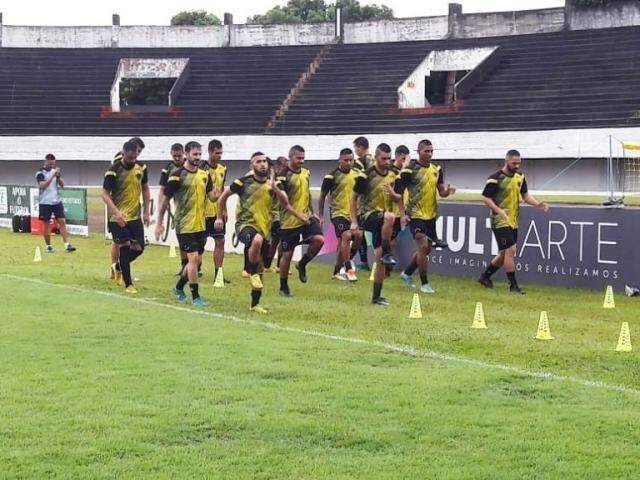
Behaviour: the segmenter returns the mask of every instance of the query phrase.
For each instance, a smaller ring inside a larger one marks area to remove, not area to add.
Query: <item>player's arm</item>
[[[208,176],[206,187],[207,196],[211,202],[216,202],[222,194],[222,190],[216,186],[214,184],[210,176]]]
[[[238,179],[229,187],[224,189],[218,199],[216,215],[216,219],[214,223],[214,228],[219,230],[223,228],[224,224],[224,218],[226,218],[226,210],[227,199],[232,195],[240,192],[242,188],[242,184]]]
[[[103,183],[102,198],[107,208],[108,213],[114,217],[117,223],[121,226],[125,226],[126,222],[122,213],[117,207],[113,201],[111,194],[115,186],[116,178],[116,172],[112,170],[107,170]]]
[[[353,193],[350,200],[351,230],[355,232],[359,229],[358,220],[358,200],[359,196],[365,193],[367,181],[365,175],[359,175],[356,179]]]
[[[58,167],[56,170],[57,170],[55,177],[57,183],[60,188],[64,188],[65,184],[63,179],[61,175],[61,171]]]
[[[529,193],[527,184],[526,179],[523,178],[523,181],[520,189],[520,193],[524,202],[533,207],[541,210],[546,213],[549,209],[549,205],[545,202],[539,202]]]
[[[141,180],[142,186],[142,192],[143,214],[143,221],[144,225],[149,226],[150,222],[150,198],[151,200],[150,190],[148,184],[148,178],[147,169],[145,165],[143,175]]]
[[[155,236],[157,241],[164,233],[164,228],[163,221],[164,215],[168,207],[169,201],[174,195],[178,189],[180,182],[180,177],[176,175],[173,175],[168,178],[167,183],[162,193],[159,197],[159,201],[158,212],[156,221]]]
[[[280,187],[280,182],[272,182],[272,190],[282,208],[289,213],[297,218],[304,223],[308,223],[309,219],[307,216],[296,210],[292,207],[288,200],[288,196]]]
[[[331,176],[330,174],[325,176],[322,183],[320,196],[318,204],[318,215],[322,224],[324,220],[324,213],[326,197],[330,192],[332,188],[334,179],[332,174]]]
[[[440,197],[445,198],[456,193],[456,188],[449,184],[447,184],[445,188],[444,177],[442,169],[440,169],[438,177],[437,186]]]
[[[51,176],[48,180],[45,180],[45,178],[44,174],[40,173],[39,172],[37,176],[36,177],[37,182],[40,189],[46,189],[56,177],[55,175]]]

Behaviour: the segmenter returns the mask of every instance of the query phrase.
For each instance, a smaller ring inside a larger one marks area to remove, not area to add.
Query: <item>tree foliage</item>
[[[339,0],[334,4],[328,4],[323,0],[289,0],[285,6],[276,6],[261,15],[256,15],[247,19],[247,23],[259,24],[316,23],[334,21],[336,16],[336,7],[342,7],[342,18],[348,22],[353,22],[375,20],[386,20],[394,18],[393,10],[387,6],[374,4],[361,6],[359,0]]]
[[[209,13],[204,10],[195,10],[191,11],[184,11],[180,12],[171,18],[171,26],[202,26],[221,25],[221,21],[216,15]]]

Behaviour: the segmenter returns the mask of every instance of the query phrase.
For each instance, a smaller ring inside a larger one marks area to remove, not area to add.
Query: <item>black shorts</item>
[[[226,219],[223,219],[224,221],[222,229],[220,231],[216,231],[214,226],[216,217],[206,217],[206,235],[215,239],[218,238],[224,238],[226,233]]]
[[[433,241],[437,239],[436,222],[436,218],[428,220],[418,219],[411,219],[409,224],[412,235],[415,239],[418,234],[422,234],[426,236],[429,240]]]
[[[272,222],[271,231],[271,241],[276,243],[280,241],[281,233],[281,225],[280,221],[274,221]]]
[[[373,249],[380,247],[382,242],[382,227],[384,223],[384,212],[380,211],[375,212],[371,213],[366,217],[362,220],[362,226],[365,231],[369,231],[372,235],[373,243]]]
[[[39,220],[49,221],[54,215],[56,219],[65,218],[65,214],[64,209],[62,202],[53,205],[45,204],[39,204]]]
[[[317,235],[323,235],[322,229],[318,220],[314,218],[311,218],[309,223],[296,228],[286,229],[281,229],[281,239],[283,252],[292,251],[300,244],[308,243],[310,238]]]
[[[120,244],[128,242],[137,242],[143,249],[145,245],[144,227],[141,218],[127,222],[123,228],[116,222],[110,222],[107,224],[112,235],[113,243]]]
[[[204,253],[204,248],[208,237],[206,231],[200,231],[202,232],[184,233],[178,233],[177,237],[179,245],[181,251],[188,253],[196,252],[200,254]]]
[[[492,228],[495,237],[498,245],[498,249],[501,251],[505,250],[511,247],[517,243],[518,230],[508,227],[502,227],[500,228]]]
[[[336,238],[341,238],[342,234],[350,231],[351,227],[351,221],[345,217],[340,216],[338,217],[331,218],[331,221],[334,227]]]
[[[245,251],[249,249],[256,235],[261,234],[254,227],[250,226],[244,226],[238,234],[238,238],[245,246]],[[270,242],[263,238],[263,243],[261,249],[261,255],[263,259],[267,256],[270,246]]]

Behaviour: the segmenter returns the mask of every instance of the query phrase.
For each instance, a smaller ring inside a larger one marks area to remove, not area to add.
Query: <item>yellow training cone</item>
[[[539,340],[551,340],[555,338],[551,336],[549,325],[548,316],[546,311],[541,311],[538,327],[538,330],[535,338]]]
[[[413,294],[413,298],[409,315],[409,318],[414,319],[423,318],[421,307],[420,298],[418,293]]]
[[[483,307],[481,302],[477,302],[476,304],[474,318],[471,328],[476,329],[486,329],[488,328],[486,324],[484,314]]]
[[[41,262],[42,260],[41,252],[40,247],[36,247],[34,255],[33,262]]]
[[[603,308],[608,309],[614,309],[615,307],[615,303],[613,291],[612,286],[607,286],[604,300],[603,304]]]
[[[174,244],[173,243],[170,245],[169,254],[169,258],[176,258],[177,256],[176,252],[176,248]]]
[[[377,267],[377,263],[378,262],[374,261],[372,266],[370,275],[369,279],[370,281],[374,281],[376,269]]]
[[[225,287],[224,280],[223,269],[219,267],[213,286],[215,288],[223,288]]]
[[[617,346],[615,350],[619,352],[628,352],[632,351],[632,347],[628,322],[623,322],[621,328],[618,342]]]

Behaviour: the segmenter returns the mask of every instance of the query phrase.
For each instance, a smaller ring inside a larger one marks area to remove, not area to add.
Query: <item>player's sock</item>
[[[515,276],[515,272],[507,272],[506,275],[509,281],[511,287],[516,287],[518,286],[517,281]]]
[[[301,258],[299,262],[298,261],[298,266],[303,269],[305,268],[307,264],[311,261],[313,257],[312,257],[307,253],[305,253]]]
[[[286,278],[280,278],[280,290],[289,292],[288,279]]]
[[[344,265],[345,271],[354,270],[356,270],[355,269],[351,260],[347,260],[346,262],[345,260],[343,267]]]
[[[426,285],[428,282],[428,278],[426,269],[425,271],[419,271],[419,272],[421,283],[422,285]]]
[[[134,250],[130,249],[129,256],[129,262],[131,263],[135,261],[143,252],[143,250]]]
[[[381,296],[382,286],[384,284],[380,283],[374,283],[373,288],[373,299],[379,298]]]
[[[253,289],[251,292],[251,307],[254,307],[259,304],[260,298],[261,298],[262,290],[257,290]]]
[[[359,254],[361,262],[363,263],[367,263],[368,265],[368,248],[365,237],[363,237],[361,244],[358,249]]]
[[[416,256],[414,256],[410,263],[406,268],[405,267],[404,273],[409,276],[412,276],[417,269],[417,261],[415,257]]]
[[[188,282],[188,278],[186,274],[184,274],[180,276],[178,281],[176,285],[176,289],[182,291],[187,283]]]
[[[391,252],[391,248],[390,241],[388,240],[382,240],[381,246],[382,248],[382,252],[383,256],[388,254]]]
[[[350,257],[348,257],[352,260],[358,252],[358,248],[356,248],[352,243],[350,250]]]
[[[132,284],[131,278],[130,267],[130,246],[126,245],[120,247],[120,268],[122,272],[122,277],[124,282],[125,288]]]
[[[248,272],[248,266],[250,262],[249,261],[248,254],[248,250],[246,247],[244,250],[244,259],[243,270]]]
[[[181,266],[184,268],[188,263],[188,259],[186,258],[181,258]]]
[[[483,276],[487,277],[488,278],[490,277],[499,270],[500,266],[499,268],[491,263],[489,265],[483,274]]]
[[[200,297],[199,292],[199,284],[197,283],[191,283],[189,284],[189,288],[190,288],[193,300],[195,300],[199,298]]]
[[[336,275],[340,272],[341,268],[342,268],[340,264],[336,264],[334,267],[334,273],[332,274]]]

